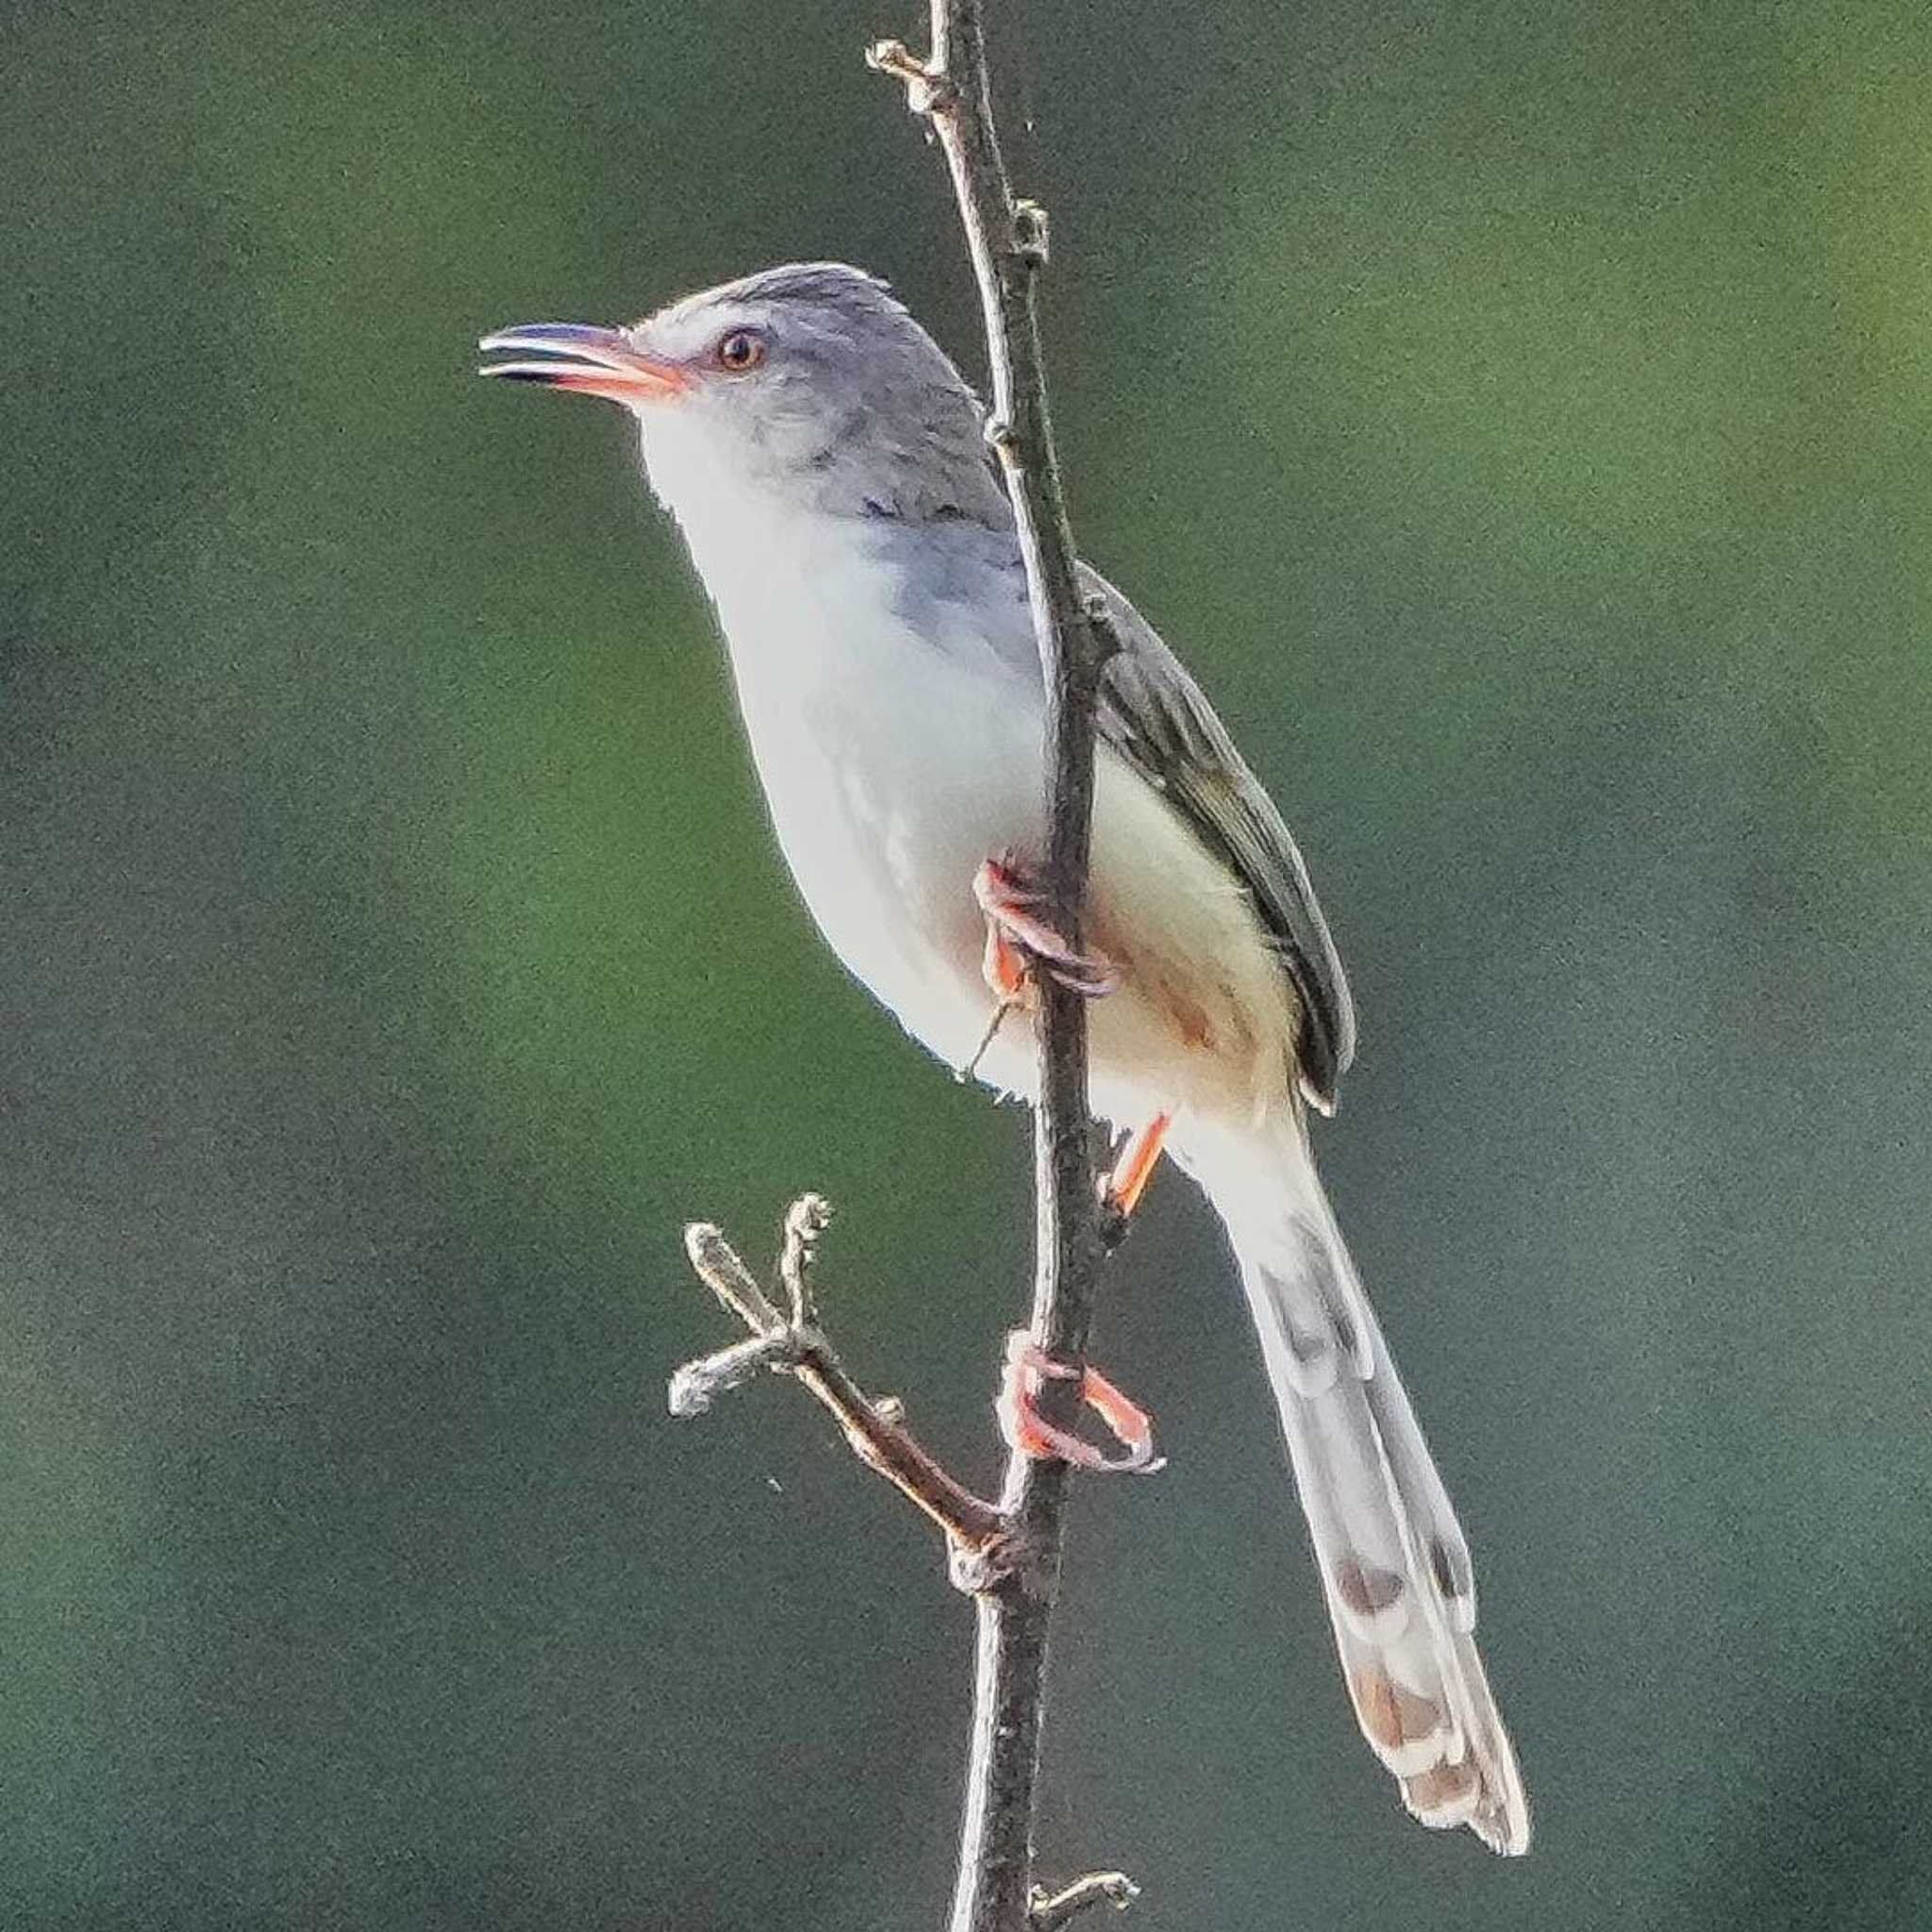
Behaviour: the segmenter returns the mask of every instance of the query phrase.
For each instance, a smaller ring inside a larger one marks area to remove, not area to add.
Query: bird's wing
[[[1229,735],[1191,676],[1128,599],[1084,563],[1079,568],[1082,591],[1101,598],[1120,647],[1108,665],[1099,696],[1098,735],[1167,797],[1203,841],[1225,862],[1245,887],[1275,944],[1300,1008],[1299,1070],[1304,1091],[1324,1111],[1332,1109],[1337,1083],[1354,1055],[1356,1018],[1342,967],[1298,849],[1274,805],[1239,754]]]

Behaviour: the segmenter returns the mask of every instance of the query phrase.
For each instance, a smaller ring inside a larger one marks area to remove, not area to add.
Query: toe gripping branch
[[[994,1407],[1004,1439],[1012,1449],[1039,1458],[1057,1457],[1079,1468],[1105,1473],[1154,1473],[1165,1465],[1154,1450],[1152,1418],[1114,1384],[1088,1364],[1062,1361],[1047,1354],[1026,1329],[1009,1334],[1000,1392]],[[1100,1184],[1102,1241],[1110,1252],[1124,1238],[1131,1217],[1160,1158],[1173,1115],[1165,1111],[1124,1140],[1110,1174]],[[1123,1451],[1111,1455],[1049,1419],[1037,1405],[1047,1382],[1077,1381],[1079,1402],[1104,1424]]]
[[[973,881],[973,892],[987,924],[982,974],[995,1000],[988,1023],[969,1060],[955,1072],[959,1081],[971,1080],[1011,1011],[1034,1004],[1036,974],[1042,972],[1081,997],[1101,998],[1118,989],[1119,972],[1102,953],[1081,951],[1051,923],[1046,911],[1051,897],[1033,871],[1010,853],[980,863]]]
[[[1117,989],[1119,973],[1103,954],[1081,951],[1051,923],[1046,911],[1051,896],[1035,874],[1011,855],[983,861],[974,876],[974,893],[989,925],[984,974],[995,995],[1006,1001],[1024,997],[1026,978],[1031,971],[1043,970],[1060,984],[1087,997],[1102,997]]]
[[[1057,1458],[1095,1473],[1154,1473],[1164,1465],[1155,1452],[1151,1417],[1110,1381],[1090,1366],[1058,1360],[1042,1351],[1024,1328],[1009,1335],[1001,1390],[995,1407],[1003,1436],[1010,1447],[1040,1459]],[[1122,1453],[1112,1455],[1047,1419],[1037,1405],[1048,1380],[1077,1381],[1080,1403],[1097,1416],[1122,1446]]]

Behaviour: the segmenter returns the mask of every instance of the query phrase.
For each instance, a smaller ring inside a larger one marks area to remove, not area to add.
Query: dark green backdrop
[[[701,1425],[665,1418],[665,1373],[726,1332],[681,1266],[679,1224],[712,1214],[761,1248],[790,1190],[817,1184],[843,1205],[825,1288],[857,1366],[982,1476],[992,1366],[1024,1275],[1026,1125],[928,1066],[817,949],[766,838],[705,608],[608,412],[487,388],[469,373],[480,329],[552,314],[622,320],[684,289],[786,257],[834,254],[883,271],[974,368],[977,327],[940,167],[858,47],[915,9],[738,1],[303,8],[111,4],[10,9],[0,73],[0,555],[7,635],[0,742],[0,1924],[38,1928],[909,1928],[935,1924],[950,1865],[969,1619],[924,1535],[793,1392],[759,1386]],[[1412,1827],[1352,1730],[1239,1299],[1211,1222],[1170,1175],[1117,1272],[1104,1356],[1162,1420],[1166,1475],[1080,1490],[1041,1833],[1052,1869],[1129,1864],[1146,1927],[1902,1927],[1928,1923],[1932,956],[1932,25],[1919,0],[1029,5],[1000,9],[1016,170],[1055,209],[1050,339],[1078,531],[1197,667],[1304,838],[1361,998],[1364,1049],[1324,1161],[1480,1553],[1489,1653],[1538,1803],[1539,1847],[1518,1867]]]

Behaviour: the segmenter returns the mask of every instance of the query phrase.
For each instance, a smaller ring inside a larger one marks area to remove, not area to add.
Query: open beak
[[[520,325],[483,337],[477,347],[486,354],[506,354],[515,358],[483,363],[477,371],[481,375],[538,383],[593,395],[632,407],[680,393],[691,387],[689,377],[675,365],[641,356],[619,330],[594,325],[558,323]]]

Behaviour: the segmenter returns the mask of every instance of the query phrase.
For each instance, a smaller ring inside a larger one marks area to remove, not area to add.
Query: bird
[[[1046,974],[1090,996],[1091,1107],[1129,1139],[1110,1186],[1125,1212],[1164,1151],[1201,1187],[1224,1225],[1253,1316],[1357,1722],[1415,1817],[1432,1827],[1467,1826],[1500,1854],[1526,1851],[1531,1829],[1523,1779],[1474,1641],[1475,1597],[1469,1546],[1314,1168],[1309,1118],[1329,1113],[1356,1046],[1357,1017],[1338,953],[1294,840],[1197,683],[1127,598],[1087,564],[1078,574],[1117,643],[1099,691],[1090,875],[1077,946],[1053,928],[1043,886],[1045,691],[1014,511],[988,445],[985,406],[951,358],[881,278],[839,262],[776,265],[675,300],[626,327],[543,322],[485,335],[481,374],[604,398],[630,414],[649,488],[676,525],[716,614],[772,826],[808,911],[842,964],[941,1062],[1009,1095],[1038,1095],[1031,992]],[[1061,1368],[1015,1341],[1000,1412],[1010,1441],[1093,1467],[1147,1467],[1152,1435],[1137,1407],[1095,1374],[1081,1390],[1126,1447],[1108,1454],[1041,1418],[1031,1397]]]

